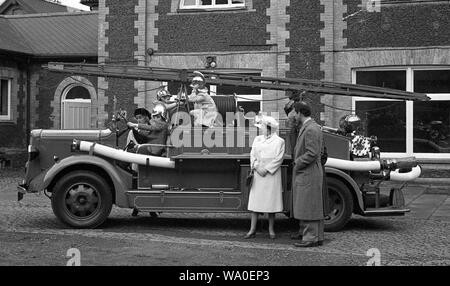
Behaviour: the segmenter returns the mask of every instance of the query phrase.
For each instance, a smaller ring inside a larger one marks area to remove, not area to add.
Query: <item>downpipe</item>
[[[100,144],[92,142],[79,140],[73,140],[72,147],[71,145],[72,150],[77,150],[87,152],[91,152],[95,154],[99,155],[119,161],[130,163],[134,163],[140,165],[147,165],[156,167],[167,168],[175,169],[175,162],[167,158],[154,156],[141,154],[136,154],[113,148]]]

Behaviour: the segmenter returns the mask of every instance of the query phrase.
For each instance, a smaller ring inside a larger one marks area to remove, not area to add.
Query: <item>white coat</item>
[[[206,87],[199,89],[193,89],[191,95],[189,95],[188,100],[194,103],[194,110],[190,111],[190,113],[194,118],[194,126],[201,126],[203,125],[209,127],[213,126],[218,114],[216,105],[214,101],[209,94],[208,89]]]
[[[257,136],[253,142],[250,157],[252,169],[259,165],[266,169],[268,172],[264,177],[260,176],[255,169],[252,186],[249,195],[248,210],[255,212],[266,213],[274,213],[283,211],[282,184],[281,168],[280,168],[284,158],[285,148],[285,144],[284,139],[280,138],[277,134],[273,133],[268,139],[263,135]]]

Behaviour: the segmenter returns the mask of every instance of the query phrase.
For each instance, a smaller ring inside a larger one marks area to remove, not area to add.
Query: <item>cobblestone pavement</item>
[[[93,253],[102,253],[102,255],[121,255],[119,261],[110,260],[102,261],[93,259],[89,262],[94,264],[201,265],[325,265],[365,265],[369,258],[366,254],[369,249],[376,248],[380,249],[382,265],[450,265],[450,222],[447,217],[449,211],[445,211],[449,203],[448,195],[425,194],[420,192],[418,186],[407,199],[409,204],[419,200],[418,206],[434,205],[433,210],[426,215],[417,215],[414,209],[406,217],[392,218],[368,218],[354,216],[345,229],[337,233],[326,233],[325,246],[308,249],[300,249],[293,247],[288,235],[296,230],[296,223],[280,215],[276,223],[277,239],[273,241],[268,239],[265,222],[263,226],[264,232],[259,232],[254,240],[249,241],[241,239],[249,225],[248,214],[221,214],[163,213],[157,218],[152,218],[147,214],[142,213],[137,217],[130,217],[131,210],[114,208],[108,220],[100,229],[90,230],[80,230],[67,228],[58,221],[52,212],[49,199],[42,195],[29,194],[20,202],[16,202],[16,184],[21,180],[22,172],[0,170],[0,242],[6,246],[0,247],[0,264],[26,264],[20,257],[20,253],[9,253],[6,245],[15,247],[22,242],[23,236],[30,240],[38,236],[40,241],[66,241],[72,244],[82,243]],[[52,248],[44,245],[41,251],[48,251],[49,258],[53,256]],[[21,237],[18,242],[11,238],[16,236]],[[27,252],[27,259],[34,255]],[[435,212],[440,212],[438,216],[434,216]],[[162,259],[162,251],[166,252]]]

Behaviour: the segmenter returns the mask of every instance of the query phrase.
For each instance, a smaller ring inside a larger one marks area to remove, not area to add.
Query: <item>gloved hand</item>
[[[264,177],[267,175],[268,171],[264,168],[258,165],[258,166],[255,167],[256,172],[261,176]]]

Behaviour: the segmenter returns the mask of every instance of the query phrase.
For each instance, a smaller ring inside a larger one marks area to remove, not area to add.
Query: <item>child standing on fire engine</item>
[[[205,78],[203,74],[197,71],[194,72],[195,75],[192,81],[191,87],[193,88],[191,93],[188,97],[188,101],[194,103],[194,110],[190,111],[190,115],[194,116],[194,126],[198,126],[211,127],[213,126],[217,116],[217,110],[216,105],[214,101],[209,94],[208,88],[205,85]]]

